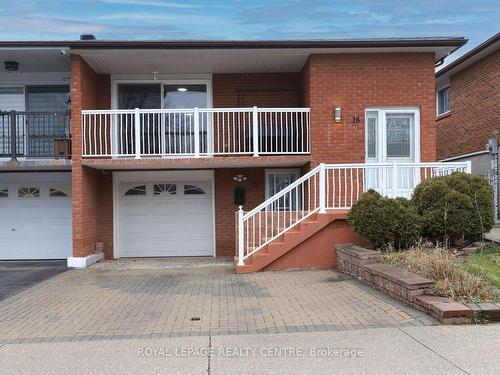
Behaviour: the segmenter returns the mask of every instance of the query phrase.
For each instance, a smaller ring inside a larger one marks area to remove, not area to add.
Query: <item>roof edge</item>
[[[324,40],[257,40],[253,41],[227,40],[181,40],[159,41],[150,40],[146,41],[93,40],[83,41],[0,41],[0,48],[44,48],[51,47],[83,49],[248,49],[307,48],[356,48],[405,47],[454,47],[458,48],[466,43],[467,39],[460,37],[444,38],[414,38],[366,39]]]
[[[500,41],[500,32],[493,36],[471,50],[449,64],[437,72],[436,73],[436,77],[439,77],[457,67],[482,51],[499,41]]]

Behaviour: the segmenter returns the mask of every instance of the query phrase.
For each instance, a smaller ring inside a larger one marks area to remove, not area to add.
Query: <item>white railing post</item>
[[[320,163],[319,174],[319,213],[326,213],[326,180],[325,176],[326,172],[324,163]]]
[[[140,160],[141,156],[141,125],[139,108],[135,108],[134,117],[134,126],[135,146],[135,158]]]
[[[471,162],[470,160],[465,162],[466,164],[465,173],[471,174],[472,172],[471,166]]]
[[[238,215],[238,266],[244,266],[244,259],[243,261],[244,253],[244,229],[243,214],[244,214],[242,206],[239,206]]]
[[[259,132],[258,125],[259,127],[258,120],[258,113],[257,108],[255,105],[253,108],[252,127],[253,125],[253,156],[258,158],[259,154]]]
[[[398,195],[397,190],[398,192],[398,165],[395,163],[393,163],[392,166],[392,192],[391,196],[392,198],[396,198]]]
[[[200,137],[199,116],[199,111],[198,107],[195,107],[194,110],[194,151],[195,157],[200,157]]]

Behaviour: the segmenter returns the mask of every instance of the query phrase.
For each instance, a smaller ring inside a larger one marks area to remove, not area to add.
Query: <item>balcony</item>
[[[99,110],[82,110],[82,157],[87,158],[116,158],[135,159],[180,157],[187,158],[230,156],[308,155],[310,151],[310,108],[254,108],[211,108],[163,109]]]
[[[51,163],[56,159],[70,159],[71,155],[71,144],[69,136],[70,130],[69,114],[65,112],[13,112],[0,112],[0,158],[4,158],[11,162],[16,162],[20,165],[30,166],[31,165],[44,166],[55,165],[64,166],[69,164],[63,160],[59,162]],[[5,160],[2,165],[6,165]]]

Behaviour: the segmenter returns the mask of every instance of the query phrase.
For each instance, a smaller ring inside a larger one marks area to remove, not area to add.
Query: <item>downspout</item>
[[[445,58],[444,56],[443,58],[442,58],[435,64],[435,68],[439,67],[439,66],[443,65]]]

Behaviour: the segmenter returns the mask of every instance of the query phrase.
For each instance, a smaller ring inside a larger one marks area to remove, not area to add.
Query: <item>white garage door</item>
[[[120,182],[118,190],[118,257],[152,257],[175,256],[210,256],[214,255],[213,218],[213,195],[210,181],[176,181],[136,182]]]
[[[71,173],[1,173],[0,178],[0,260],[50,259],[63,259],[71,256],[72,242]]]

